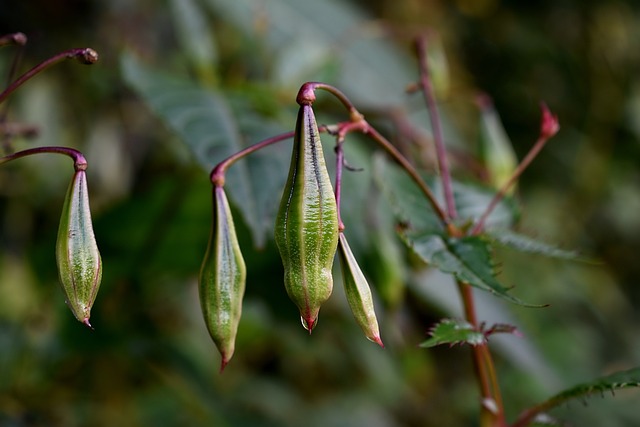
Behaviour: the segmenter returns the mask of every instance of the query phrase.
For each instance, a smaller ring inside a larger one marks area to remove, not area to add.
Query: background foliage
[[[562,129],[522,179],[517,198],[522,208],[518,229],[602,260],[602,266],[577,264],[500,251],[501,280],[523,301],[552,305],[543,309],[523,308],[483,294],[477,296],[482,320],[515,324],[525,337],[492,337],[510,415],[567,386],[639,363],[637,256],[640,245],[640,89],[639,70],[640,12],[634,1],[580,2],[454,1],[344,1],[150,0],[98,2],[71,0],[21,2],[0,0],[0,33],[22,31],[29,37],[22,63],[22,70],[68,47],[89,46],[100,52],[100,62],[90,68],[66,62],[34,79],[8,101],[9,120],[38,126],[39,138],[16,140],[16,146],[69,145],[82,149],[88,159],[95,227],[104,262],[104,281],[92,315],[93,333],[78,324],[64,305],[55,270],[54,245],[61,204],[72,170],[68,160],[43,156],[0,168],[0,426],[78,425],[355,426],[474,425],[477,408],[469,358],[465,347],[418,349],[429,328],[442,316],[456,316],[460,309],[450,280],[420,265],[398,244],[388,207],[373,179],[382,162],[366,142],[350,138],[346,146],[348,162],[366,170],[345,177],[345,221],[353,248],[370,278],[397,277],[407,284],[406,300],[379,308],[384,350],[364,340],[337,288],[311,338],[304,331],[282,285],[282,269],[271,239],[271,220],[285,177],[290,147],[286,143],[236,166],[229,192],[239,210],[241,242],[248,266],[247,292],[236,354],[224,375],[218,375],[219,357],[202,323],[195,282],[209,232],[211,203],[207,169],[229,150],[294,127],[296,90],[303,81],[324,80],[341,88],[373,122],[427,169],[433,167],[426,113],[420,99],[403,91],[418,76],[410,42],[417,33],[433,29],[446,58],[449,75],[438,84],[447,142],[462,160],[477,152],[479,113],[474,101],[481,91],[490,95],[520,158],[536,137],[541,99],[559,115]],[[552,413],[577,425],[637,426],[638,391],[618,391],[615,399],[590,398],[588,406],[574,405]],[[345,119],[338,104],[321,95],[318,107],[321,123]],[[409,257],[409,267],[380,273],[380,261]],[[423,145],[410,146],[400,117],[406,117]],[[0,71],[7,74],[15,48],[0,50]],[[458,161],[456,175],[465,182],[475,175],[466,161]],[[393,301],[382,287],[377,294]]]

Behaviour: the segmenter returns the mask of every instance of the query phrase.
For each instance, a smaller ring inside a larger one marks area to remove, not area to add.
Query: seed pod
[[[488,175],[489,184],[496,189],[500,189],[511,177],[517,167],[518,161],[512,144],[503,126],[499,116],[492,103],[491,99],[487,95],[478,97],[478,103],[481,109],[480,134],[479,145],[481,158],[485,165]],[[515,187],[511,187],[508,194],[513,194]]]
[[[310,333],[316,323],[320,305],[329,298],[333,288],[332,266],[337,246],[338,236],[338,221],[337,208],[331,183],[325,163],[319,134],[312,108],[306,103],[301,103],[296,124],[290,170],[277,216],[275,230],[275,240],[280,252],[285,272],[284,280],[287,293],[299,309],[303,325]]]
[[[60,281],[66,297],[67,304],[77,319],[91,328],[89,321],[91,308],[94,302],[101,282],[102,270],[102,262],[93,231],[88,195],[86,173],[84,168],[76,171],[66,194],[61,217],[57,239],[56,255]]]
[[[338,250],[343,277],[343,283],[348,303],[356,320],[369,340],[378,344],[382,347],[384,346],[381,340],[371,290],[348,244],[345,235],[340,233]]]
[[[208,330],[222,357],[221,370],[222,372],[234,353],[236,335],[241,316],[243,298],[245,289],[246,275],[245,263],[240,250],[229,205],[223,187],[215,185],[213,192],[213,221],[208,245],[200,272],[199,279],[199,292],[202,311]]]

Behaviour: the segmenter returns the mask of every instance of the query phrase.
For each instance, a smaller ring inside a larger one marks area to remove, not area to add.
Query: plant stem
[[[47,153],[61,154],[70,157],[74,162],[74,167],[76,171],[87,169],[87,161],[81,152],[75,149],[67,147],[51,146],[46,146],[44,147],[39,147],[23,150],[0,158],[0,165],[16,159],[32,155]]]
[[[426,50],[427,38],[424,36],[416,39],[416,49],[419,63],[420,81],[420,85],[428,111],[434,139],[437,159],[439,167],[447,212],[450,219],[456,219],[457,215],[450,170],[448,165],[447,152],[444,143],[439,113],[428,68]]]
[[[315,100],[315,90],[318,89],[324,90],[335,96],[344,106],[349,112],[351,121],[356,122],[363,118],[362,114],[358,112],[358,111],[353,104],[343,92],[333,86],[319,82],[307,82],[302,85],[297,96],[297,101],[299,104],[306,103],[312,104]]]
[[[472,346],[472,359],[483,403],[481,407],[482,414],[481,418],[491,423],[487,427],[501,427],[505,426],[503,403],[495,369],[491,354],[487,344],[483,343],[478,345]],[[464,308],[465,318],[475,329],[479,329],[479,325],[475,308],[475,303],[471,286],[458,281],[458,286]],[[487,402],[492,402],[496,404],[493,410],[487,406]],[[481,427],[485,427],[483,423]]]
[[[225,180],[225,172],[232,164],[248,155],[268,146],[294,137],[296,131],[290,131],[285,133],[268,138],[250,146],[228,157],[214,167],[210,174],[210,179],[213,184],[217,186],[224,186]],[[323,126],[321,131],[326,130]]]
[[[32,68],[17,79],[4,90],[0,95],[0,104],[12,93],[25,82],[45,69],[65,59],[77,59],[84,64],[94,64],[98,59],[98,54],[93,49],[87,48],[74,48],[57,54]]]

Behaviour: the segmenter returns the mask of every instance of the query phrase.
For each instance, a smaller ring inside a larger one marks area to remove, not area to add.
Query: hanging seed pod
[[[340,233],[338,250],[343,278],[343,282],[348,303],[356,320],[369,340],[378,344],[382,347],[384,346],[380,336],[371,290],[351,250],[343,233]]]
[[[77,168],[67,192],[63,207],[57,239],[56,255],[60,281],[69,307],[78,320],[90,327],[89,319],[92,306],[94,302],[100,285],[102,273],[102,262],[95,238],[91,218],[85,169],[87,165],[83,165]]]
[[[213,222],[208,245],[200,272],[199,279],[199,292],[202,311],[208,330],[222,357],[221,370],[222,372],[234,353],[236,335],[241,316],[243,298],[245,289],[246,275],[245,263],[240,250],[228,201],[223,187],[215,185],[213,192]]]
[[[338,236],[338,221],[337,208],[332,186],[325,163],[318,129],[310,103],[301,101],[296,125],[290,170],[277,216],[275,230],[275,240],[280,252],[285,272],[285,287],[289,296],[299,309],[303,326],[311,332],[316,323],[320,307],[329,297],[332,291],[333,281],[331,269],[337,246]]]

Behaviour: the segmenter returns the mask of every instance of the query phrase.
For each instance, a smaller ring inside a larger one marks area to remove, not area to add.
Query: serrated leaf
[[[612,396],[615,390],[636,387],[640,387],[640,366],[632,369],[611,374],[586,383],[580,384],[557,394],[549,399],[534,407],[523,412],[513,426],[524,426],[545,412],[570,400],[589,397],[594,394],[604,395],[605,392],[611,392]]]
[[[488,243],[480,237],[474,236],[459,238],[453,238],[432,234],[412,236],[404,235],[406,244],[427,263],[447,274],[451,274],[459,281],[488,292],[514,303],[521,305],[535,307],[536,305],[527,304],[509,294],[509,289],[504,286],[496,279]]]
[[[613,392],[617,389],[621,389],[635,387],[640,387],[640,367],[619,372],[606,376],[600,378],[593,381],[581,384],[564,391],[556,395],[543,404],[548,408],[556,406],[572,399],[583,397],[587,397],[595,393],[602,394],[605,392]]]
[[[517,233],[507,229],[493,229],[486,232],[487,237],[499,244],[522,252],[543,255],[548,257],[578,261],[588,261],[577,252],[564,250],[550,244],[536,240],[528,236]]]
[[[131,54],[122,57],[122,71],[127,82],[142,98],[152,111],[172,129],[189,148],[200,165],[208,172],[220,161],[243,148],[244,144],[243,133],[250,135],[252,144],[255,136],[264,135],[255,129],[260,128],[264,132],[275,131],[278,126],[260,119],[248,109],[236,115],[224,94],[200,86],[192,81],[153,70],[142,65]],[[265,241],[266,231],[270,230],[282,184],[286,178],[286,157],[273,150],[269,154],[252,156],[249,162],[239,162],[229,169],[226,176],[229,197],[240,210],[244,220],[251,230],[256,246],[262,246]],[[246,104],[235,102],[245,108]]]
[[[476,330],[468,321],[457,319],[445,319],[435,325],[430,332],[431,337],[427,340],[420,344],[420,347],[428,348],[443,344],[447,344],[454,345],[462,343],[470,344],[474,346],[486,343],[485,337],[483,333]]]

